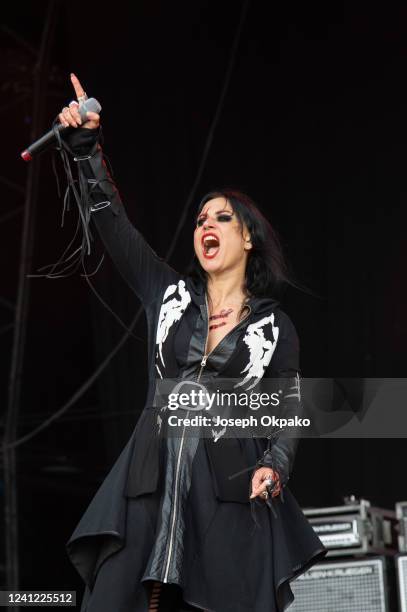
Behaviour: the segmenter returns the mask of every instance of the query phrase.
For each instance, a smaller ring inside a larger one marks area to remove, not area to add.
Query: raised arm
[[[99,115],[95,113],[87,113],[88,121],[82,124],[78,110],[78,103],[73,102],[60,113],[59,120],[64,125],[76,128],[69,136],[64,138],[73,161],[77,166],[80,189],[87,208],[86,215],[93,221],[108,252],[123,277],[139,298],[145,307],[158,298],[162,289],[179,279],[179,274],[157,255],[130,221],[127,215],[117,188],[107,168],[99,141]],[[86,95],[78,79],[72,74],[71,79],[79,102]]]

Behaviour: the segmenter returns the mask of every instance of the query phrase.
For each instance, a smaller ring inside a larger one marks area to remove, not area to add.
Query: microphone
[[[67,131],[74,129],[70,126],[65,128],[62,124],[59,124],[42,136],[28,147],[21,154],[22,159],[27,162],[32,160],[34,155],[38,154],[54,144],[56,140],[54,129],[62,135]],[[78,108],[82,122],[86,122],[89,119],[85,116],[87,112],[91,112],[100,113],[101,109],[100,103],[94,98],[89,98],[80,104]]]

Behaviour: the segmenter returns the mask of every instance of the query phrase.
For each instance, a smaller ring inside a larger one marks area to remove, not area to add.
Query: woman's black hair
[[[253,200],[245,194],[237,190],[227,188],[212,191],[206,194],[201,200],[198,207],[197,216],[206,203],[215,198],[227,198],[243,229],[243,223],[247,228],[250,235],[252,247],[249,252],[246,269],[245,289],[249,295],[257,297],[275,297],[280,294],[282,288],[288,284],[296,286],[290,277],[278,234],[261,212]],[[195,253],[192,265],[191,274],[199,279],[206,285],[206,273],[201,266]]]

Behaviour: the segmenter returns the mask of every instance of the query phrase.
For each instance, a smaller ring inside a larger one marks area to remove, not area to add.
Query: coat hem
[[[71,562],[86,585],[91,589],[93,589],[97,574],[101,566],[107,558],[116,553],[123,547],[124,543],[123,536],[117,531],[109,530],[103,531],[81,533],[79,536],[72,536],[65,545],[66,550]],[[99,548],[96,555],[93,550],[89,555],[94,558],[91,563],[87,562],[85,566],[83,565],[84,551],[83,547],[88,539],[93,543],[95,539],[99,540],[104,537],[114,538],[110,547]],[[79,550],[76,549],[79,545]],[[91,566],[91,571],[88,570]]]
[[[293,567],[289,575],[282,578],[278,583],[276,587],[277,598],[278,600],[278,593],[284,585],[287,585],[300,575],[306,571],[313,565],[326,556],[328,550],[324,547],[320,547],[315,550],[308,558],[307,560],[300,563]],[[287,602],[282,602],[281,612],[285,612],[286,609],[292,604],[295,599],[291,589],[289,591],[289,598]],[[279,608],[280,611],[280,604],[278,604]]]

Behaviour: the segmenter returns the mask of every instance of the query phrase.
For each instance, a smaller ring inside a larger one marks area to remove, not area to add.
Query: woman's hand
[[[250,497],[250,499],[254,498],[258,496],[264,500],[268,498],[263,495],[263,492],[267,490],[267,484],[266,480],[270,478],[274,481],[278,481],[272,493],[272,497],[276,497],[281,491],[280,481],[278,473],[274,471],[268,467],[259,467],[255,472],[252,479],[252,491]]]
[[[71,81],[74,88],[77,99],[77,101],[72,101],[69,105],[69,107],[64,107],[58,117],[60,122],[65,128],[70,126],[75,128],[80,126],[89,129],[95,129],[99,127],[100,121],[100,115],[94,112],[87,112],[86,115],[89,120],[82,124],[82,122],[78,108],[80,99],[86,96],[85,92],[78,78],[73,74],[71,74]]]

